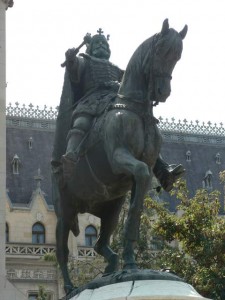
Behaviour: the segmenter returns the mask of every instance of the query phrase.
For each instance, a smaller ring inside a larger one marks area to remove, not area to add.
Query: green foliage
[[[57,265],[57,261],[56,254],[54,253],[46,253],[43,257],[43,259],[44,261],[53,262]]]
[[[40,285],[39,287],[38,296],[37,300],[47,300],[47,294],[45,290],[44,286]]]
[[[94,257],[96,258],[85,258],[81,260],[80,260],[69,258],[68,267],[69,272],[72,283],[73,282],[74,286],[79,287],[100,276],[101,277],[104,271],[105,265],[105,264],[102,258],[98,256]]]
[[[225,299],[225,219],[218,215],[220,207],[219,198],[219,192],[215,191],[208,193],[205,189],[197,190],[193,198],[189,199],[186,184],[184,180],[178,180],[171,194],[176,196],[180,203],[177,207],[179,212],[175,214],[170,213],[166,208],[149,198],[146,199],[149,206],[157,212],[157,218],[153,226],[153,232],[157,232],[167,243],[175,240],[179,242],[180,248],[176,249],[169,247],[163,251],[158,259],[158,264],[164,268],[170,268],[196,288],[204,296],[215,299]]]
[[[70,278],[73,284],[78,287],[83,285],[90,281],[99,276],[102,276],[103,272],[104,272],[105,264],[102,257],[101,257],[97,255],[96,256],[95,258],[83,258],[78,260],[73,258],[74,257],[69,256],[68,261],[68,270]],[[43,257],[44,260],[50,262],[54,262],[59,269],[59,266],[57,262],[56,254],[54,253],[46,253]],[[60,279],[62,282],[62,275]]]
[[[174,195],[179,201],[176,214],[171,212],[166,208],[166,204],[160,203],[149,197],[146,198],[140,226],[140,239],[138,242],[136,256],[138,264],[141,268],[153,269],[168,269],[174,272],[196,288],[201,295],[216,300],[225,300],[225,219],[219,215],[220,206],[219,197],[219,192],[215,191],[208,193],[205,189],[197,190],[193,198],[190,199],[185,180],[178,180],[174,187],[170,195]],[[122,249],[123,230],[128,210],[129,202],[128,198],[123,208],[118,226],[113,238],[113,248],[117,251]],[[219,174],[221,181],[225,184],[225,171]],[[156,244],[152,245],[155,240]]]

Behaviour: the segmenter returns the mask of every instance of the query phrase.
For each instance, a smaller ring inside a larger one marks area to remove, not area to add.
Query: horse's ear
[[[187,33],[188,27],[186,24],[184,27],[179,33],[182,39],[184,39]]]
[[[169,24],[168,19],[165,19],[162,26],[161,33],[163,35],[167,34],[167,33],[169,29]]]

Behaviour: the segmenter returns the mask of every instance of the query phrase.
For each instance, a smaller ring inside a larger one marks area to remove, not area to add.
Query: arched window
[[[204,178],[202,182],[203,186],[203,189],[206,189],[208,191],[212,191],[213,187],[212,185],[212,181],[213,173],[212,174],[211,170],[208,170],[206,173]]]
[[[191,160],[191,152],[189,149],[186,153],[186,161],[190,162]]]
[[[17,154],[15,154],[11,163],[13,168],[13,174],[19,174],[19,168],[21,164],[20,160]]]
[[[9,241],[9,227],[7,223],[6,222],[5,233],[5,240],[7,244]]]
[[[30,150],[33,148],[33,139],[31,136],[28,140],[28,146]]]
[[[37,244],[44,244],[45,242],[45,229],[43,225],[40,223],[38,222],[34,224],[32,228],[32,243]]]
[[[97,231],[95,227],[91,225],[90,225],[86,227],[85,232],[85,245],[91,247],[93,246],[95,241],[96,241],[97,237]]]
[[[216,156],[216,164],[221,164],[221,157],[220,153],[217,153]]]

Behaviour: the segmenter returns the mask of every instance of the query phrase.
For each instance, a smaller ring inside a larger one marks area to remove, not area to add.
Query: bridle
[[[154,79],[158,77],[159,78],[166,78],[170,80],[172,80],[172,76],[168,73],[164,72],[159,72],[155,71],[154,66],[154,58],[156,51],[156,44],[158,41],[160,37],[160,33],[159,35],[158,33],[154,35],[153,38],[151,45],[150,54],[149,65],[150,63],[149,73],[148,88],[147,99],[148,99],[152,102],[151,106],[153,107],[158,105],[159,103],[159,101],[154,100],[150,100],[153,98],[154,92],[153,87],[154,89]]]

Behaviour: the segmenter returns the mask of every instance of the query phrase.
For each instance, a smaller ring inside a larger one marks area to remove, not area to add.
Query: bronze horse
[[[62,271],[66,293],[70,292],[73,288],[68,272],[67,266],[69,250],[67,244],[70,229],[76,237],[79,233],[77,214],[88,212],[100,218],[101,222],[100,234],[95,247],[96,252],[103,256],[108,262],[105,273],[115,272],[118,267],[118,256],[110,247],[110,238],[117,224],[119,215],[126,193],[131,190],[130,206],[124,232],[124,248],[123,252],[124,268],[129,269],[138,268],[134,256],[134,246],[139,234],[139,227],[144,198],[152,178],[152,170],[160,151],[161,143],[161,136],[157,126],[157,121],[153,115],[153,106],[159,102],[165,102],[171,91],[170,83],[173,70],[182,53],[182,42],[187,32],[187,26],[179,33],[169,27],[167,18],[163,23],[161,32],[151,37],[142,43],[134,53],[129,62],[126,70],[117,96],[114,102],[108,107],[106,112],[97,121],[94,127],[99,129],[92,129],[86,142],[86,149],[74,167],[73,176],[69,179],[63,179],[63,170],[52,172],[53,186],[53,197],[57,220],[56,238],[57,244],[57,259]],[[96,131],[99,135],[96,140]]]

